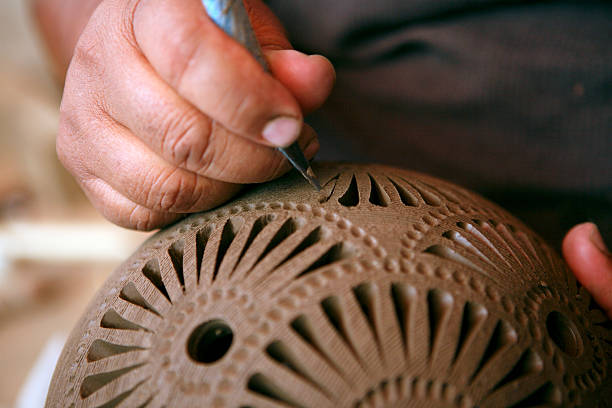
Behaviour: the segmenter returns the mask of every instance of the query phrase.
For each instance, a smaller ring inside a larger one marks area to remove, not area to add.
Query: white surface
[[[45,402],[48,389],[55,366],[58,360],[66,340],[67,336],[60,334],[55,334],[48,341],[37,359],[19,393],[15,406],[15,408],[43,408]]]
[[[0,269],[7,268],[13,261],[26,260],[44,262],[123,261],[143,242],[144,234],[125,230],[108,223],[43,223],[13,222],[0,226]]]

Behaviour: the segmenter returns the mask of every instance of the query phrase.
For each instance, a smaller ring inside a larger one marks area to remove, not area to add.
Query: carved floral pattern
[[[71,335],[54,376],[47,403],[48,407],[154,407],[177,406],[241,407],[385,407],[426,406],[455,407],[606,406],[612,388],[609,373],[612,350],[610,324],[571,276],[558,256],[520,222],[486,200],[449,183],[407,171],[378,166],[326,165],[316,170],[325,182],[321,195],[313,192],[293,175],[252,190],[233,203],[207,213],[194,215],[152,237],[107,281]],[[213,363],[204,363],[192,354],[194,335],[205,321],[219,322],[233,335],[223,348],[213,347],[195,352],[218,353]]]

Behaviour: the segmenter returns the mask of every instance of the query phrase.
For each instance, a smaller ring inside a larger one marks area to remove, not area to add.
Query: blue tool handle
[[[201,0],[210,18],[226,33],[246,48],[267,72],[269,72],[269,68],[255,35],[250,22],[249,17],[242,0]]]
[[[210,18],[227,34],[246,48],[260,64],[266,72],[271,72],[267,63],[264,57],[251,25],[248,14],[244,6],[243,0],[201,0]],[[285,148],[277,148],[317,191],[322,190],[318,180],[312,171],[309,163],[296,141],[291,145]]]

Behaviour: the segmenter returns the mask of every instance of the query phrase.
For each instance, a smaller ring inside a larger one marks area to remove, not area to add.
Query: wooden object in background
[[[47,407],[421,407],[609,406],[612,389],[609,373],[612,349],[610,324],[577,284],[559,257],[524,225],[493,204],[454,185],[416,173],[387,167],[332,164],[315,168],[325,185],[322,194],[316,193],[297,174],[254,188],[233,202],[210,212],[193,215],[155,235],[115,272],[99,292],[68,341],[55,372],[47,402]]]

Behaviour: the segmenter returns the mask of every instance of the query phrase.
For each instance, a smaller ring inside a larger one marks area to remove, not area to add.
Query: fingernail
[[[612,257],[612,255],[605,244],[597,226],[595,224],[590,235],[590,240],[604,255]]]
[[[263,138],[275,146],[284,147],[288,146],[298,138],[301,128],[300,122],[294,118],[285,116],[276,118],[267,123],[263,130],[262,135]]]

